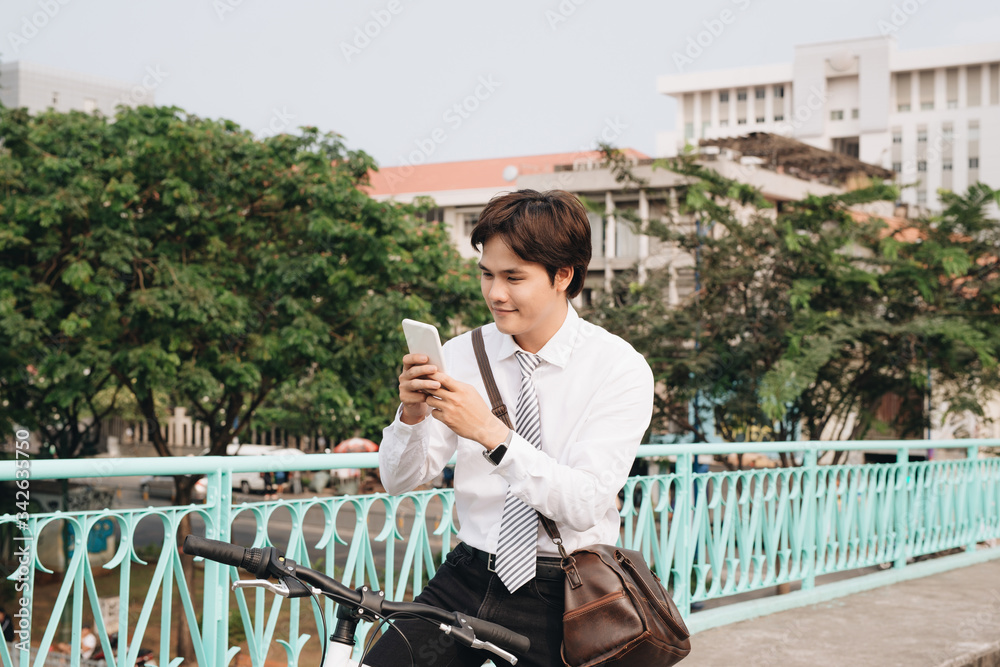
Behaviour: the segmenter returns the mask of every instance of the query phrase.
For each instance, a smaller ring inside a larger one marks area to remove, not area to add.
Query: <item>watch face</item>
[[[500,444],[491,452],[490,452],[489,456],[495,463],[499,463],[503,457],[508,447],[504,444]]]

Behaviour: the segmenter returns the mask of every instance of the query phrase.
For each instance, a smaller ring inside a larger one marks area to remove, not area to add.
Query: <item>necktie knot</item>
[[[541,362],[541,357],[537,355],[521,351],[516,352],[516,356],[520,366],[522,378],[530,378]]]

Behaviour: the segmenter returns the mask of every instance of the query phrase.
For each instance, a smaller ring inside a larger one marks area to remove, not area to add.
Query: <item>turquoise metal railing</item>
[[[978,458],[979,446],[1000,447],[1000,440],[890,441],[643,445],[641,457],[671,457],[674,472],[629,479],[624,492],[622,544],[641,551],[667,583],[693,631],[906,578],[1000,556],[1000,549],[976,547],[1000,537],[1000,458]],[[377,454],[326,454],[303,456],[31,461],[27,485],[42,479],[108,478],[149,474],[207,474],[207,502],[185,506],[0,516],[0,525],[30,546],[43,531],[71,525],[73,549],[47,618],[34,618],[38,577],[49,570],[42,556],[32,552],[30,564],[8,577],[24,585],[26,624],[38,655],[15,651],[16,663],[0,641],[0,665],[41,667],[62,622],[72,630],[71,654],[77,657],[85,607],[93,618],[99,642],[111,665],[130,665],[155,633],[160,639],[153,647],[159,665],[176,667],[171,634],[175,607],[186,619],[199,666],[226,666],[241,651],[254,667],[262,667],[272,646],[280,646],[289,665],[299,665],[306,645],[319,646],[306,630],[322,627],[316,609],[306,622],[299,600],[288,601],[261,591],[230,590],[237,569],[206,562],[196,582],[188,581],[178,552],[177,529],[187,516],[209,537],[257,547],[277,543],[289,556],[354,586],[367,582],[396,600],[420,590],[455,542],[451,489],[436,489],[399,495],[338,496],[232,504],[232,473],[375,467]],[[694,472],[697,455],[760,452],[796,452],[802,466],[725,472]],[[896,463],[834,466],[817,465],[818,453],[831,450],[895,450]],[[693,613],[691,605],[800,581],[801,592]],[[117,524],[122,539],[107,562],[91,563],[86,539],[110,521]],[[120,599],[117,643],[111,644],[99,607],[100,589],[113,588]],[[964,449],[964,459],[909,462],[910,448]],[[817,585],[818,576],[884,564],[894,568],[842,582]],[[150,554],[136,548],[135,535],[151,521],[162,526],[162,542]],[[910,566],[909,559],[957,548],[964,553]],[[0,462],[0,481],[18,478],[16,462]],[[141,571],[153,567],[140,591],[131,587]],[[138,614],[130,613],[129,596],[141,600]],[[332,620],[333,604],[326,600],[322,612]]]

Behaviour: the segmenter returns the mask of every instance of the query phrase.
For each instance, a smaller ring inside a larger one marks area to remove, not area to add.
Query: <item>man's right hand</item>
[[[428,395],[425,391],[438,389],[442,386],[437,382],[426,377],[437,372],[437,368],[429,363],[429,359],[426,355],[418,354],[408,354],[403,357],[403,371],[399,378],[399,395],[402,406],[401,417],[401,422],[412,425],[418,423],[426,417],[430,409],[427,405]]]

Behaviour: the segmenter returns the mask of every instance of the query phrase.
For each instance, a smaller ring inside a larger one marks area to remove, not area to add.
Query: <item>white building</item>
[[[880,37],[796,46],[793,63],[663,76],[658,80],[658,91],[678,100],[676,130],[658,135],[658,153],[672,156],[684,144],[696,144],[701,140],[763,132],[783,134],[820,148],[843,153],[897,172],[900,184],[917,184],[903,192],[903,202],[937,207],[937,188],[961,192],[978,180],[1000,188],[1000,42],[985,44],[898,52],[894,38]]]
[[[26,107],[33,114],[50,108],[62,112],[77,110],[89,113],[98,111],[107,116],[114,116],[117,105],[136,106],[154,104],[154,90],[165,77],[165,73],[153,68],[148,68],[141,83],[134,84],[22,61],[0,64],[0,103],[9,108]]]

